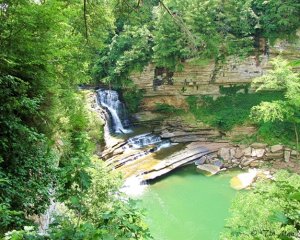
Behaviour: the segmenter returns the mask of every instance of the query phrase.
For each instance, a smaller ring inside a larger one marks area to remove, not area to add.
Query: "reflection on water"
[[[231,178],[236,172],[223,173],[212,177],[206,177],[196,172],[195,166],[188,166],[177,170],[165,177],[149,185],[140,198],[142,206],[147,210],[146,221],[148,222],[152,234],[156,240],[217,240],[219,235],[223,228],[225,223],[225,219],[229,217],[229,209],[231,202],[237,192],[231,188],[229,183]]]

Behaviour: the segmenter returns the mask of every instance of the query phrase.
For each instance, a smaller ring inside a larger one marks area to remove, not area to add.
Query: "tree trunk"
[[[298,159],[298,154],[299,146],[298,148],[299,142],[299,138],[297,128],[296,123],[294,123],[294,128],[296,140],[296,153],[297,151],[296,156],[297,161]]]

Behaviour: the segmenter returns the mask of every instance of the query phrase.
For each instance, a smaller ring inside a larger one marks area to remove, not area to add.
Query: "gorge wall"
[[[205,61],[188,60],[182,63],[184,69],[173,73],[162,69],[156,68],[154,64],[150,64],[144,68],[142,72],[132,74],[131,78],[137,85],[141,89],[145,89],[145,97],[143,103],[143,109],[148,110],[152,110],[156,103],[164,103],[178,107],[187,108],[185,97],[191,95],[209,95],[215,97],[221,95],[220,90],[220,86],[227,87],[234,85],[244,85],[245,87],[251,83],[252,79],[264,75],[271,66],[269,60],[280,54],[286,59],[293,60],[300,58],[300,41],[296,42],[292,44],[285,41],[278,41],[273,47],[269,49],[268,54],[262,54],[258,56],[251,56],[243,60],[236,58],[229,58],[225,64],[216,67],[214,61]],[[240,91],[244,91],[242,88]]]

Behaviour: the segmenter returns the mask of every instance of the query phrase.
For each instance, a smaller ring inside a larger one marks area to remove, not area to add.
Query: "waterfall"
[[[157,144],[162,142],[161,137],[150,133],[146,133],[146,134],[137,135],[137,136],[130,138],[127,141],[128,145],[132,148],[133,148],[137,149],[142,148],[145,146]]]
[[[97,90],[97,93],[100,104],[108,110],[111,116],[112,120],[112,126],[115,133],[127,133],[132,132],[129,130],[124,128],[123,124],[121,119],[123,119],[125,123],[126,119],[126,111],[124,103],[122,103],[119,99],[118,93],[116,91],[112,90],[108,90],[100,89],[101,90]]]

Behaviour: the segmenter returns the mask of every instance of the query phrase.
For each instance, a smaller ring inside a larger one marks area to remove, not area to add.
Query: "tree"
[[[156,7],[155,10],[155,23],[153,33],[153,39],[154,43],[153,50],[153,62],[159,67],[164,67],[172,71],[175,71],[182,60],[187,59],[189,54],[188,45],[188,40],[186,35],[182,31],[179,25],[175,22],[170,14],[163,9]],[[174,15],[179,13],[174,11]]]
[[[285,171],[280,171],[274,175],[274,180],[262,180],[256,184],[254,190],[239,193],[232,206],[231,210],[232,214],[231,218],[227,221],[226,228],[222,235],[221,239],[226,240],[253,240],[257,239],[264,240],[290,240],[299,238],[300,224],[300,218],[299,214],[300,204],[300,176],[297,174],[292,174]]]
[[[78,183],[87,178],[84,167],[90,162],[91,149],[88,147],[84,113],[82,106],[82,101],[76,92],[76,85],[80,82],[86,82],[90,80],[89,67],[95,48],[99,48],[108,34],[113,20],[109,15],[110,11],[99,11],[101,1],[94,2],[87,6],[89,11],[88,22],[89,27],[98,26],[97,30],[89,30],[89,44],[85,41],[82,2],[78,1],[67,2],[54,0],[48,1],[33,1],[29,0],[13,1],[1,1],[0,8],[0,96],[0,177],[1,181],[0,196],[0,234],[7,230],[14,228],[18,229],[29,221],[28,216],[43,213],[48,206],[51,188],[61,187],[71,194],[68,188],[74,186],[71,181]],[[70,179],[71,172],[76,176]]]
[[[296,147],[298,151],[298,141],[299,143],[297,126],[300,122],[300,78],[298,73],[293,72],[292,68],[287,61],[279,57],[277,57],[270,62],[273,66],[273,70],[270,70],[267,74],[255,79],[253,82],[253,86],[257,88],[256,91],[269,90],[275,90],[284,92],[285,100],[280,100],[269,102],[263,102],[259,105],[252,108],[251,112],[251,116],[255,121],[272,122],[277,120],[290,122],[294,125],[294,129],[296,140]]]

